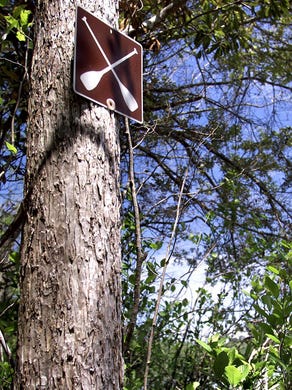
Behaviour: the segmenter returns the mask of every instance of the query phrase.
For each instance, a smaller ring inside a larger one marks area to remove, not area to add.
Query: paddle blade
[[[138,106],[137,102],[134,97],[126,87],[119,81],[119,86],[125,102],[131,112],[133,112],[137,110]]]
[[[88,91],[95,89],[99,82],[101,78],[102,74],[98,71],[89,71],[82,74],[81,73],[80,79],[84,86]]]

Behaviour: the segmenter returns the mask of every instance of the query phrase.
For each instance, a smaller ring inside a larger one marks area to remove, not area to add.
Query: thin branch
[[[14,367],[14,362],[13,360],[11,351],[8,345],[5,340],[4,336],[1,330],[0,331],[0,344],[5,352],[9,360],[13,367]]]
[[[20,102],[23,88],[23,85],[27,77],[28,73],[28,61],[29,43],[27,39],[27,47],[26,51],[25,56],[24,73],[22,78],[19,84],[17,100],[15,106],[14,111],[12,115],[11,124],[11,144],[14,145],[15,137],[15,120],[17,111],[19,107]]]
[[[23,202],[22,202],[19,207],[17,213],[14,218],[12,222],[0,238],[0,258],[3,258],[5,255],[7,246],[8,247],[10,247],[11,243],[16,239],[19,234],[22,227],[25,221],[25,217],[26,217],[24,210]]]
[[[165,18],[169,10],[173,8],[174,4],[173,2],[172,2],[162,9],[160,12],[146,20],[142,23],[142,27],[147,31],[151,30]],[[122,32],[128,35],[131,35],[136,32],[136,30],[132,25],[128,25]]]
[[[0,314],[0,318],[1,317],[11,308],[17,303],[15,302],[13,302],[5,308]]]
[[[222,160],[230,166],[231,166],[237,170],[240,174],[244,174],[247,177],[254,183],[257,185],[260,190],[267,198],[272,208],[278,217],[278,213],[275,207],[276,203],[280,208],[286,212],[289,217],[292,217],[292,216],[289,210],[279,201],[271,193],[263,182],[259,179],[253,175],[245,168],[240,167],[238,164],[228,158],[228,157],[214,149],[210,144],[204,142],[204,146],[208,149],[207,150]]]
[[[129,152],[129,179],[131,190],[133,208],[134,212],[135,226],[136,252],[137,258],[136,258],[135,281],[133,295],[133,306],[129,323],[127,329],[124,348],[125,352],[129,351],[130,344],[133,334],[137,319],[139,309],[141,288],[141,281],[142,265],[147,255],[143,252],[142,243],[142,239],[141,228],[140,215],[136,189],[134,167],[134,157],[132,141],[128,119],[126,117],[125,121],[126,133],[128,138]]]
[[[159,309],[162,297],[164,281],[168,264],[169,264],[171,254],[171,250],[173,246],[173,242],[175,241],[175,237],[179,221],[181,214],[181,206],[184,189],[188,173],[188,169],[186,169],[184,176],[179,194],[177,206],[176,211],[176,216],[173,227],[171,236],[167,247],[165,259],[165,263],[163,268],[160,282],[156,304],[152,322],[152,324],[148,344],[146,364],[144,376],[144,390],[147,390],[149,371],[151,360],[153,342]]]

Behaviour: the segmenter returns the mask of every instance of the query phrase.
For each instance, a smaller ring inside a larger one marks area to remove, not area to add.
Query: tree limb
[[[135,281],[133,295],[133,306],[129,323],[127,329],[126,337],[125,338],[124,350],[126,353],[129,349],[130,345],[137,319],[139,309],[141,288],[141,283],[142,265],[147,255],[143,252],[142,243],[141,226],[140,219],[140,215],[135,182],[134,165],[134,159],[133,148],[129,124],[127,117],[125,120],[126,129],[126,133],[128,137],[129,151],[129,178],[131,189],[132,201],[134,213],[135,223],[136,249],[137,253],[135,275]]]
[[[11,244],[16,238],[19,234],[22,227],[25,221],[25,214],[24,210],[23,203],[21,203],[17,212],[12,222],[8,227],[1,237],[0,240],[0,254],[1,258],[3,258],[5,254],[6,250],[6,247],[10,246]]]
[[[158,293],[155,309],[153,317],[152,322],[148,344],[147,354],[146,365],[144,376],[144,390],[147,390],[148,382],[148,378],[151,360],[152,350],[154,335],[155,330],[158,316],[160,304],[162,298],[164,282],[165,277],[166,273],[167,267],[169,263],[171,255],[171,249],[173,246],[175,239],[177,228],[181,214],[181,209],[182,211],[181,204],[185,186],[188,173],[188,169],[186,169],[182,182],[178,198],[178,201],[176,209],[176,215],[171,235],[166,251],[165,262],[162,272]]]

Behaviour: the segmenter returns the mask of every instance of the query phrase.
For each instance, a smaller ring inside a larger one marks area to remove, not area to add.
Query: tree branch
[[[25,220],[25,214],[24,210],[23,203],[21,203],[17,212],[12,222],[8,227],[1,237],[0,240],[0,257],[3,258],[6,251],[5,247],[9,246],[16,238],[20,232]]]
[[[142,243],[141,226],[140,219],[140,215],[135,182],[134,163],[134,157],[133,148],[129,124],[128,118],[125,119],[126,133],[128,138],[129,152],[129,179],[131,190],[133,208],[134,212],[135,224],[136,248],[137,255],[136,262],[135,277],[135,281],[133,295],[133,306],[130,319],[127,330],[124,347],[124,351],[126,352],[129,350],[130,344],[133,334],[137,319],[139,309],[141,288],[140,284],[141,282],[142,265],[147,255],[143,252]]]
[[[144,390],[147,390],[147,386],[149,371],[151,360],[152,349],[154,336],[158,315],[160,304],[162,297],[165,276],[167,267],[169,263],[171,254],[171,248],[173,247],[173,243],[175,239],[177,228],[181,214],[181,209],[182,211],[181,204],[185,186],[188,173],[188,169],[186,169],[183,179],[178,198],[178,201],[176,211],[176,215],[173,227],[171,236],[167,247],[165,259],[165,263],[163,269],[160,282],[156,304],[152,322],[148,344],[146,364],[145,372],[144,377]]]

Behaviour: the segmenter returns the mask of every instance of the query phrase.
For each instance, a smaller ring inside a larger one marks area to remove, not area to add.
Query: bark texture
[[[122,379],[120,300],[119,149],[117,125],[113,114],[76,96],[72,90],[72,71],[76,1],[64,0],[38,0],[35,23],[36,35],[31,75],[31,89],[29,113],[30,120],[27,145],[27,170],[25,196],[25,204],[27,219],[23,233],[21,276],[21,295],[17,359],[18,363],[14,389],[122,389]],[[117,0],[94,1],[84,0],[77,3],[114,26],[117,18]]]

